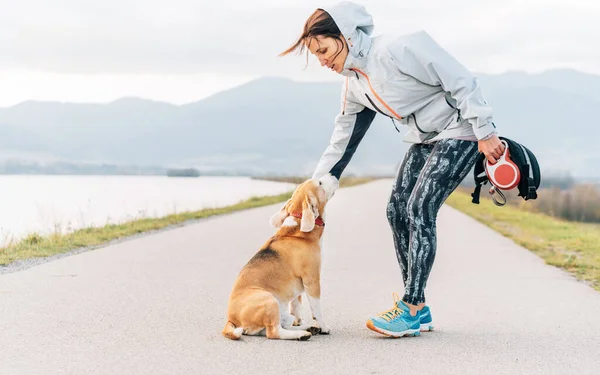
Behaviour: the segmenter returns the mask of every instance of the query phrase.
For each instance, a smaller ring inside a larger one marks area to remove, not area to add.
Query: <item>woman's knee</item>
[[[394,192],[390,197],[387,206],[386,213],[388,221],[392,226],[397,224],[396,223],[400,220],[407,217],[407,203],[408,197],[400,193]]]
[[[438,208],[433,206],[431,197],[424,196],[412,195],[408,200],[406,209],[408,217],[408,220],[411,225],[417,225],[430,224],[435,223],[437,215]]]

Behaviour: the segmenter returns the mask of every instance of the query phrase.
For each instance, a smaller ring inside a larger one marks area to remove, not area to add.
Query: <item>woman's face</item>
[[[329,37],[317,36],[316,38],[311,38],[307,47],[313,55],[315,55],[319,60],[321,66],[326,66],[337,73],[341,73],[343,70],[344,64],[348,55],[348,50],[345,41],[336,39]]]

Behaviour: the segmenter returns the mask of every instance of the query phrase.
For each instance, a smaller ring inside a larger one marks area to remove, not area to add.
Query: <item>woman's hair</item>
[[[309,17],[305,23],[303,31],[301,35],[293,45],[285,51],[280,54],[280,56],[286,55],[298,49],[301,54],[307,45],[309,45],[310,40],[318,36],[333,38],[340,42],[342,49],[338,49],[336,56],[341,52],[345,43],[342,33],[333,19],[325,10],[319,8]]]

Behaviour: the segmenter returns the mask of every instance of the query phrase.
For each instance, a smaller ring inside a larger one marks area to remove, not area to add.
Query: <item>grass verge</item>
[[[291,197],[292,192],[277,195],[251,198],[233,205],[219,208],[180,213],[158,218],[146,218],[134,220],[119,224],[111,224],[100,227],[83,228],[66,234],[56,233],[46,236],[33,233],[19,241],[0,248],[0,267],[15,261],[41,257],[45,257],[68,252],[74,249],[89,247],[98,247],[111,241],[142,233],[160,229],[194,220],[277,203],[285,201]],[[352,186],[372,181],[372,178],[357,178],[349,177],[340,181],[340,187]],[[305,180],[301,178],[269,178],[274,181],[298,183]]]
[[[480,205],[472,204],[470,194],[457,189],[448,199],[446,203],[455,208],[469,215],[538,255],[548,264],[559,267],[569,272],[579,279],[586,282],[600,292],[600,225],[566,221],[551,217],[544,214],[525,211],[513,206],[496,207],[489,199],[482,197]]]
[[[129,221],[121,224],[112,224],[100,227],[83,228],[70,233],[64,234],[57,233],[46,236],[42,236],[34,233],[15,243],[0,249],[0,265],[6,265],[14,261],[39,257],[46,257],[65,252],[78,248],[99,246],[111,241],[146,232],[160,229],[194,220],[277,203],[288,200],[292,192],[279,195],[259,197],[254,197],[230,206],[219,208],[180,213],[158,218],[146,218]]]

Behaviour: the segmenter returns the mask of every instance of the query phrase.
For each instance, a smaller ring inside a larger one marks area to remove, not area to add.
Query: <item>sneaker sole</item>
[[[434,328],[433,323],[429,323],[425,324],[421,324],[420,327],[420,332],[429,332],[434,330]]]
[[[371,330],[386,336],[396,338],[407,336],[420,336],[420,330],[418,329],[402,331],[403,332],[395,332],[389,331],[376,327],[371,320],[368,320],[366,324],[367,328]]]

